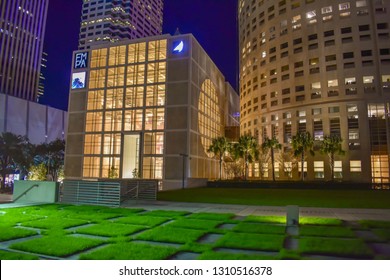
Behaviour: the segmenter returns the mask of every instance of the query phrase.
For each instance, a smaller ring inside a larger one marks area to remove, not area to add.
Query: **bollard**
[[[299,224],[299,206],[295,205],[288,205],[287,208],[287,218],[286,220],[287,226],[298,226]]]

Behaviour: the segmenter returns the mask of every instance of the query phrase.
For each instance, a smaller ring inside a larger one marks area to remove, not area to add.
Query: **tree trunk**
[[[335,180],[334,179],[334,155],[332,152],[330,158],[331,175],[331,181]]]
[[[248,164],[247,155],[245,155],[245,180],[249,179],[248,178]]]
[[[221,155],[219,163],[220,165],[220,173],[219,171],[220,175],[220,180],[222,180],[222,165],[223,159]]]
[[[272,147],[271,150],[271,157],[272,177],[273,181],[275,181],[275,177],[274,162],[274,151]]]
[[[304,152],[302,152],[301,161],[301,180],[304,181]]]
[[[5,187],[5,179],[7,171],[6,173],[5,169],[3,169],[1,173],[1,178],[2,176],[1,181],[1,189],[4,189]]]

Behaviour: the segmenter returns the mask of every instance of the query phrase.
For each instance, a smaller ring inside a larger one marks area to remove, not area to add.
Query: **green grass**
[[[390,229],[376,229],[372,230],[376,235],[384,240],[390,241]]]
[[[209,220],[193,219],[187,218],[185,219],[180,219],[173,222],[168,225],[171,227],[185,228],[192,229],[203,229],[207,230],[208,229],[210,230],[215,228],[222,223],[224,223],[221,221]]]
[[[371,258],[373,255],[372,251],[367,246],[362,240],[358,239],[346,239],[326,238],[308,237],[304,237],[299,239],[299,252],[306,254],[315,254],[332,255],[344,257],[352,257]]]
[[[88,224],[88,221],[84,220],[76,219],[70,219],[62,218],[60,219],[56,217],[49,217],[45,219],[31,221],[22,223],[22,226],[37,228],[46,229],[52,229],[54,228],[65,229],[77,226]]]
[[[79,259],[86,260],[158,260],[165,259],[177,252],[178,250],[170,247],[162,246],[153,246],[145,244],[129,243],[120,243],[116,244],[112,244],[108,246],[90,253],[81,255]]]
[[[159,210],[155,210],[153,211],[148,212],[144,213],[141,213],[141,215],[146,216],[152,216],[161,217],[174,218],[186,215],[190,213],[191,212],[183,211],[173,211]]]
[[[224,235],[216,244],[217,247],[231,248],[246,249],[253,250],[274,251],[278,251],[283,248],[284,236],[280,235],[263,234],[243,233],[231,233],[231,232]]]
[[[363,220],[358,222],[364,227],[373,228],[377,228],[390,229],[390,221],[379,221],[367,220]]]
[[[286,217],[280,216],[248,216],[243,220],[246,222],[266,223],[275,223],[286,224]]]
[[[244,254],[236,254],[221,252],[207,251],[198,257],[199,260],[272,260],[278,258],[274,256],[257,255],[253,254],[248,255]]]
[[[107,222],[106,223],[98,224],[83,228],[78,229],[74,232],[84,234],[103,236],[108,237],[122,236],[126,236],[140,231],[146,228],[142,226],[132,225],[119,224],[115,223]]]
[[[75,254],[84,250],[95,247],[105,242],[95,239],[83,238],[67,236],[55,236],[46,236],[38,239],[30,240],[18,243],[11,245],[10,248],[18,250],[51,256],[64,257]]]
[[[130,224],[154,227],[170,220],[170,218],[161,217],[145,216],[138,216],[132,215],[134,216],[129,216],[120,218],[114,221],[116,223]]]
[[[12,228],[1,226],[0,227],[0,240],[1,242],[4,241],[21,238],[30,236],[37,235],[37,232],[35,231],[19,228]]]
[[[241,223],[239,224],[232,229],[236,232],[253,233],[276,234],[284,234],[285,232],[285,227],[280,225],[271,225],[263,224],[245,223]]]
[[[390,209],[390,191],[354,190],[319,190],[307,189],[303,190],[299,189],[270,189],[218,188],[195,188],[193,189],[175,190],[158,193],[158,199],[168,201],[196,202],[207,203],[234,204],[254,205],[265,206],[275,206],[298,205],[302,207],[323,207],[346,208],[379,208]]]
[[[152,229],[144,232],[137,236],[136,239],[145,240],[155,241],[159,242],[178,243],[184,243],[193,242],[200,238],[206,232],[202,230],[188,229],[179,228],[168,226],[163,226],[161,227]]]
[[[309,225],[305,226],[300,226],[299,230],[299,234],[302,236],[313,236],[332,237],[355,237],[355,236],[354,232],[350,229],[345,227],[327,226],[312,226]]]
[[[37,256],[26,254],[12,252],[1,250],[0,251],[0,260],[37,260],[39,259]]]
[[[333,218],[329,218],[311,217],[300,217],[299,220],[299,224],[304,225],[317,225],[336,226],[340,226],[342,225],[342,221],[339,219]]]
[[[194,213],[188,216],[190,218],[197,219],[210,220],[225,221],[230,219],[234,217],[235,216],[234,214],[226,213],[205,213],[201,212],[199,213]]]

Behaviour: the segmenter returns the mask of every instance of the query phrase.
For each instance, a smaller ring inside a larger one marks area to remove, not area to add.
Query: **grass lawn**
[[[273,223],[282,224],[286,224],[286,217],[284,216],[248,216],[243,220],[246,222],[266,223]]]
[[[142,214],[142,215],[149,216],[163,217],[172,218],[180,217],[186,215],[190,213],[191,212],[183,211],[173,211],[159,210],[156,210],[148,212]]]
[[[275,259],[278,257],[258,255],[253,254],[249,255],[241,254],[236,254],[221,252],[208,251],[200,255],[198,259],[201,260],[270,260]]]
[[[95,239],[73,237],[67,236],[57,236],[47,236],[37,239],[30,240],[18,243],[11,245],[10,248],[13,249],[40,254],[48,255],[50,256],[65,257],[70,255],[75,254],[84,250],[95,247],[104,243],[103,241]]]
[[[37,220],[22,223],[22,226],[37,228],[45,229],[56,228],[64,229],[82,225],[88,224],[88,221],[84,220],[76,219],[69,219],[63,218],[59,219],[55,217],[48,217],[48,218]]]
[[[354,232],[350,229],[345,227],[329,226],[317,226],[303,225],[305,226],[300,226],[299,230],[299,234],[302,236],[314,236],[333,237],[355,237],[355,236]]]
[[[384,240],[390,241],[390,229],[374,229],[373,231],[376,235]]]
[[[327,238],[307,237],[303,237],[299,239],[299,251],[302,253],[316,254],[333,255],[344,257],[354,257],[369,258],[373,256],[373,253],[362,240],[358,239],[345,239]]]
[[[207,230],[208,229],[210,230],[215,228],[219,225],[223,223],[222,221],[209,220],[193,219],[187,218],[189,219],[179,219],[169,224],[170,227],[186,228],[191,229],[203,229]]]
[[[324,207],[347,208],[381,208],[390,209],[390,191],[340,190],[320,190],[280,189],[250,189],[228,188],[195,188],[193,189],[175,190],[158,193],[158,200],[173,201],[210,203],[231,204],[257,205],[262,206],[275,206],[298,205],[302,207]]]
[[[37,260],[39,259],[37,256],[26,254],[12,252],[1,250],[0,251],[0,260]]]
[[[102,236],[109,237],[122,236],[126,236],[135,233],[144,229],[146,228],[144,226],[130,225],[120,224],[108,222],[105,222],[105,223],[93,225],[89,227],[81,228],[76,230],[76,234],[77,233]]]
[[[234,214],[224,213],[205,213],[201,212],[199,213],[194,213],[188,216],[188,218],[197,219],[209,220],[226,221],[234,217]]]
[[[166,222],[170,220],[170,218],[159,217],[147,216],[139,216],[133,215],[131,216],[123,217],[118,219],[114,221],[115,223],[130,224],[146,226],[153,227],[161,224]]]
[[[329,218],[311,217],[300,217],[299,220],[299,224],[304,225],[313,225],[340,226],[342,225],[342,221],[339,219],[333,218]]]
[[[359,222],[362,226],[371,228],[375,228],[390,229],[390,221],[379,221],[367,220],[363,220]]]
[[[161,227],[152,229],[144,232],[138,235],[136,239],[145,240],[155,241],[159,242],[180,243],[184,243],[193,242],[200,238],[206,232],[202,230],[188,229],[179,228],[168,226],[163,226]]]
[[[283,248],[284,236],[282,235],[261,234],[245,233],[235,233],[229,232],[217,242],[216,246],[219,247],[229,248],[246,249],[253,250],[274,251],[278,251]]]
[[[240,223],[232,229],[233,231],[237,232],[252,233],[273,234],[285,234],[285,230],[286,230],[285,226],[279,225],[260,224],[248,223]]]
[[[37,235],[37,232],[35,231],[19,228],[12,228],[1,226],[0,227],[0,242],[14,239],[26,237],[30,236]]]
[[[158,260],[165,259],[177,252],[177,249],[169,247],[163,246],[153,246],[145,244],[139,244],[129,242],[131,243],[124,243],[112,244],[87,254],[82,254],[79,259],[90,260]]]

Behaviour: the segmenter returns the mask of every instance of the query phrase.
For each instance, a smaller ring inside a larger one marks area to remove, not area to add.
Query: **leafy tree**
[[[314,155],[313,147],[314,143],[314,140],[309,132],[299,132],[298,134],[292,137],[292,145],[294,153],[294,156],[299,157],[300,155],[301,165],[301,176],[302,182],[304,179],[304,163],[307,152],[307,151],[312,155]]]
[[[33,165],[30,169],[29,176],[29,180],[40,181],[45,181],[47,178],[47,169],[44,163],[41,163],[37,165]]]
[[[0,171],[2,179],[1,184],[1,188],[5,188],[5,179],[7,174],[15,172],[19,167],[23,165],[28,166],[27,159],[25,158],[26,152],[26,147],[28,142],[28,138],[20,135],[16,135],[9,132],[5,132],[0,135]]]
[[[233,158],[237,159],[238,158],[242,158],[244,159],[245,169],[245,180],[249,179],[248,178],[248,173],[249,163],[253,162],[253,161],[258,159],[259,155],[259,145],[254,137],[249,135],[244,135],[239,138],[238,142],[234,144],[231,151]]]
[[[272,139],[266,138],[262,145],[262,149],[264,153],[268,153],[268,151],[270,152],[271,160],[272,174],[272,178],[274,182],[275,180],[275,172],[274,168],[275,162],[275,150],[279,150],[283,147],[282,146],[279,142],[274,136]]]
[[[108,178],[113,179],[115,179],[119,177],[118,173],[118,169],[114,166],[112,166],[109,168],[108,177]]]
[[[284,174],[289,178],[292,178],[292,172],[297,163],[297,159],[296,158],[292,152],[283,152],[279,154],[278,158],[278,162],[282,165]]]
[[[325,136],[322,142],[321,143],[320,149],[321,153],[326,154],[328,155],[329,159],[329,163],[331,171],[331,180],[334,180],[334,169],[335,155],[343,155],[346,153],[345,152],[342,148],[342,144],[343,140],[337,135],[332,135],[328,136]]]
[[[219,169],[220,181],[222,178],[222,166],[225,154],[230,150],[231,145],[228,141],[226,137],[219,137],[213,139],[211,144],[208,149],[207,152],[212,153],[219,159]]]
[[[57,181],[59,173],[63,167],[64,163],[65,144],[64,140],[58,139],[48,143],[44,143],[37,146],[36,150],[36,154],[35,160],[38,164],[40,163],[44,163],[47,169],[47,173],[53,181]]]

